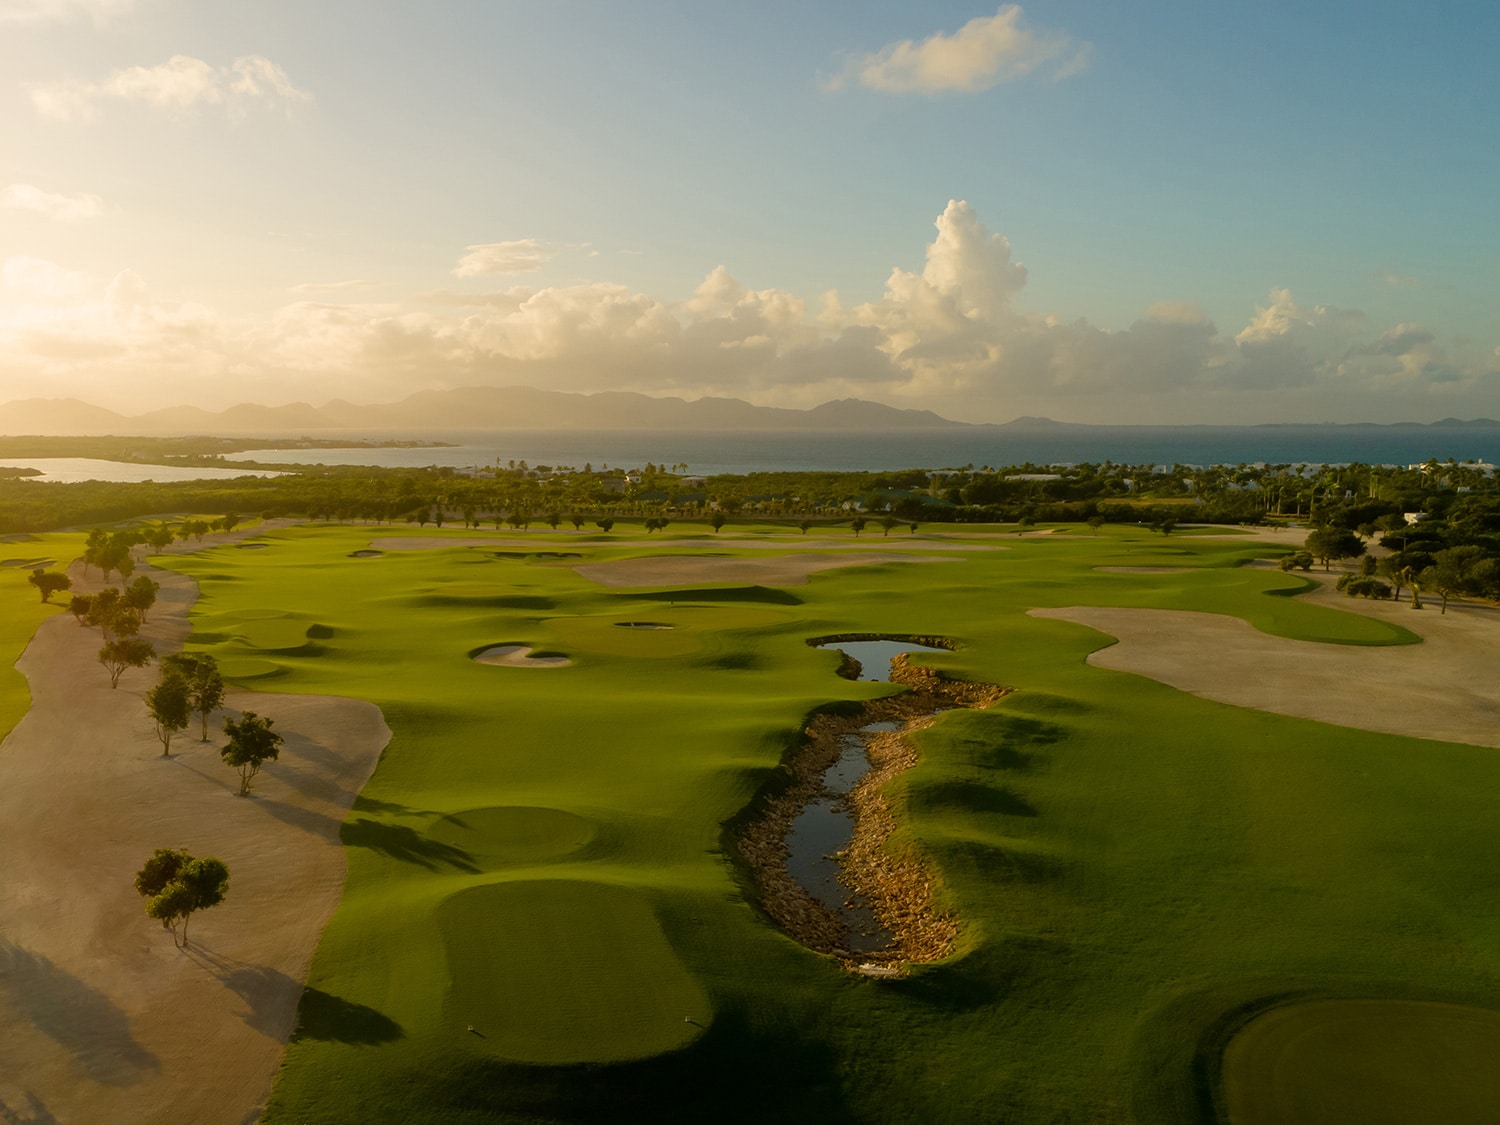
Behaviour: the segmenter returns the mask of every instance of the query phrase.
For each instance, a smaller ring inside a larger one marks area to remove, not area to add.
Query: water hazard
[[[814,647],[833,648],[843,652],[858,665],[858,674],[852,677],[861,681],[884,682],[890,679],[891,660],[902,654],[918,651],[938,652],[947,650],[938,645],[919,642],[911,639],[897,639],[880,638],[863,640],[824,640]]]
[[[871,769],[868,747],[868,735],[899,730],[902,724],[894,721],[875,721],[840,739],[839,758],[823,773],[819,793],[794,820],[787,841],[787,867],[789,874],[830,911],[841,917],[847,928],[846,941],[850,952],[865,953],[889,947],[895,936],[878,922],[869,901],[843,884],[841,855],[854,839],[855,815],[846,798]]]

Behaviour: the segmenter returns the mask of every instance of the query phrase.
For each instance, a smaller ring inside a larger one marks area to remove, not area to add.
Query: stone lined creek
[[[951,650],[944,638],[848,634],[809,640],[809,645],[841,649],[845,658],[838,674],[848,679],[885,680],[908,687],[907,692],[862,703],[856,713],[814,715],[805,726],[802,743],[786,762],[792,784],[768,798],[760,816],[744,825],[734,843],[755,876],[763,908],[781,928],[808,948],[838,957],[847,967],[871,975],[895,975],[903,962],[935,960],[951,952],[958,921],[938,909],[930,896],[934,878],[913,848],[894,855],[885,847],[899,815],[882,793],[888,781],[915,763],[915,751],[905,736],[953,707],[986,707],[1004,692],[994,685],[948,679],[937,672],[907,663],[906,652]]]

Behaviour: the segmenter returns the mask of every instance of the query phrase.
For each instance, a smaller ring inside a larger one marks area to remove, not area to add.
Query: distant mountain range
[[[964,425],[924,410],[905,410],[852,398],[803,410],[756,406],[735,398],[701,398],[693,401],[625,392],[579,394],[520,387],[479,387],[419,392],[392,404],[360,405],[337,399],[317,407],[302,402],[273,407],[244,403],[216,413],[191,406],[172,407],[128,416],[73,399],[29,399],[0,404],[0,434],[77,436],[116,435],[301,435],[325,431],[542,430],[873,430],[950,428]]]
[[[0,434],[17,436],[312,435],[338,431],[397,431],[407,434],[448,430],[887,431],[934,430],[1050,432],[1113,429],[1025,416],[1001,425],[961,423],[925,410],[900,409],[854,398],[828,402],[807,410],[757,406],[735,398],[704,397],[693,401],[628,392],[581,394],[522,387],[477,387],[418,392],[394,404],[361,405],[337,399],[318,407],[302,402],[273,407],[245,403],[215,413],[188,405],[128,416],[73,399],[26,399],[0,405]],[[1349,424],[1338,428],[1405,429],[1500,426],[1492,419],[1449,419],[1433,423]],[[1213,430],[1245,427],[1172,427],[1152,428]]]

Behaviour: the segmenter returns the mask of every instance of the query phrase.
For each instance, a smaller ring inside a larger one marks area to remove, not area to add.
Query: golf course
[[[1261,1125],[1276,1122],[1493,1122],[1500,1087],[1500,925],[1494,874],[1500,867],[1500,609],[1474,603],[1422,610],[1341,596],[1328,575],[1277,569],[1306,531],[928,525],[887,535],[740,522],[717,534],[686,520],[656,535],[625,519],[612,529],[508,532],[276,521],[148,557],[149,570],[178,601],[152,613],[158,646],[212,655],[232,689],[227,712],[285,713],[289,750],[242,800],[195,724],[172,755],[190,769],[171,775],[192,815],[154,845],[220,851],[232,871],[227,905],[193,920],[203,950],[305,930],[305,952],[243,950],[181,995],[185,1011],[252,977],[286,1000],[212,1017],[245,1026],[256,1061],[206,1120],[294,1123],[955,1122]],[[877,735],[907,754],[878,788],[892,823],[875,850],[920,875],[926,910],[948,927],[941,955],[868,974],[785,926],[746,842],[795,780],[818,718],[903,717],[872,706],[912,687],[842,676],[838,647],[808,641],[853,634],[941,640],[909,657],[935,685],[979,685],[968,699]],[[110,1108],[142,1082],[194,1087],[241,1056],[191,1060],[154,1047],[110,966],[128,948],[140,990],[173,954],[122,877],[120,927],[43,955],[21,940],[26,895],[0,896],[0,1020],[40,1029],[0,1062],[38,1075],[0,1087],[2,1120],[130,1120]],[[135,721],[106,752],[162,774],[142,702],[156,669],[129,671],[112,692],[79,623],[26,587],[27,564],[77,557],[83,536],[57,533],[1,545],[0,725],[6,757],[26,754],[44,673],[11,668],[30,642],[80,645],[65,672]],[[14,807],[96,810],[55,828],[104,847],[164,794],[157,781],[121,802],[85,765],[0,777]],[[16,984],[37,961],[103,997],[157,1062],[95,1066],[103,1047],[36,1014],[53,993]],[[214,842],[218,825],[248,857],[265,832],[258,868]]]

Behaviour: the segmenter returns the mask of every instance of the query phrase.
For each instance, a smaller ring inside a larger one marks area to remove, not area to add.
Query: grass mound
[[[531,806],[501,806],[473,809],[443,817],[429,829],[429,835],[445,844],[462,850],[478,863],[488,866],[545,862],[576,855],[594,839],[597,826],[591,821],[560,809]]]
[[[706,995],[673,952],[647,900],[628,890],[595,883],[551,880],[476,886],[445,899],[437,909],[452,980],[444,1011],[454,1025],[474,1028],[475,1050],[512,1060],[552,1064],[612,1061],[647,1057],[688,1044],[712,1021]]]
[[[1478,1125],[1495,1122],[1500,1095],[1500,1011],[1433,1002],[1341,999],[1303,1002],[1276,1009],[1251,1021],[1227,1046],[1223,1063],[1223,1088],[1230,1122],[1245,1125],[1398,1125],[1414,1122],[1442,1122],[1446,1125]]]

